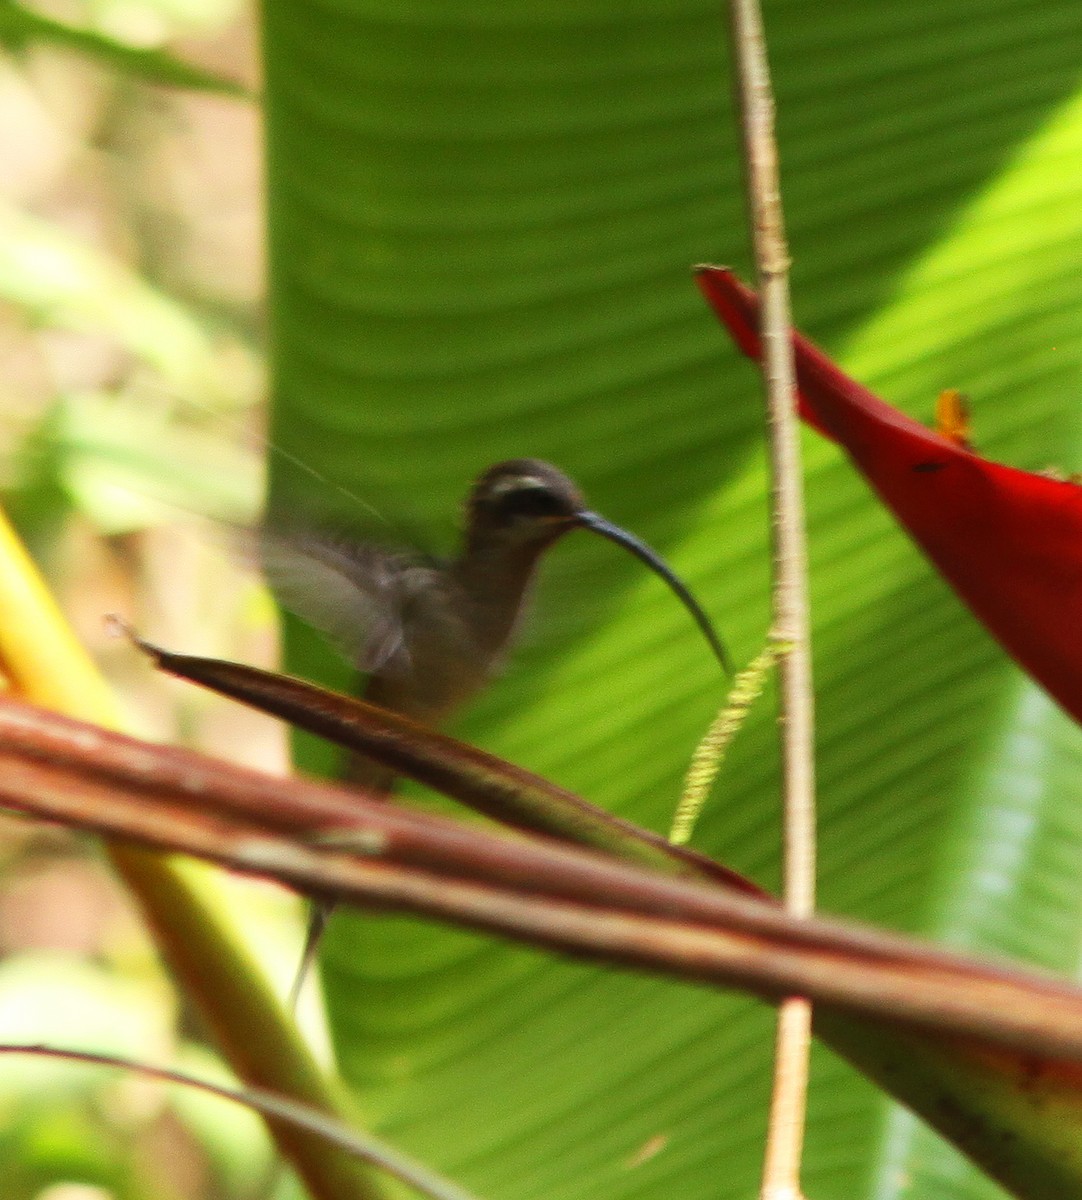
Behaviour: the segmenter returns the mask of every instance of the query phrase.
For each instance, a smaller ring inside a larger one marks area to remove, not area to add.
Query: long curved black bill
[[[684,583],[650,547],[630,533],[591,511],[582,511],[575,516],[578,524],[625,548],[664,580],[685,606],[706,638],[713,652],[725,673],[731,676],[733,671],[729,655],[707,615]]]

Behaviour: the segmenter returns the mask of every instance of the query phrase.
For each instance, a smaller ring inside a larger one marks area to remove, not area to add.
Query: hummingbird
[[[685,585],[647,544],[589,509],[578,486],[559,469],[541,460],[524,458],[500,462],[484,471],[473,483],[465,501],[464,532],[458,554],[447,561],[327,535],[293,538],[266,533],[263,540],[264,569],[282,604],[328,636],[367,678],[363,698],[431,727],[439,726],[489,685],[499,671],[522,623],[533,581],[543,554],[568,532],[584,528],[622,546],[664,579],[689,611],[725,672],[732,674],[728,655],[709,619]],[[347,761],[343,779],[374,794],[391,795],[395,772],[358,754]],[[334,904],[322,901],[314,905],[299,968],[289,997],[294,1005]]]

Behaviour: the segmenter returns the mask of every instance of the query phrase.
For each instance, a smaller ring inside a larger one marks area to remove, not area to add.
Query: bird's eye
[[[565,499],[546,486],[532,483],[524,483],[509,489],[499,497],[499,509],[507,517],[539,518],[567,516],[567,505]]]

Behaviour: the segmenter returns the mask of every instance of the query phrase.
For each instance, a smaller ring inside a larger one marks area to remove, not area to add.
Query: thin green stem
[[[815,902],[814,714],[807,591],[807,562],[788,280],[789,261],[784,229],[772,91],[759,0],[731,0],[730,10],[751,227],[761,305],[762,364],[766,393],[774,553],[773,636],[792,646],[779,665],[784,814],[783,901],[795,916],[810,916]],[[800,1195],[800,1173],[811,1029],[811,1006],[801,998],[784,1003],[779,1016],[774,1085],[762,1186],[763,1198],[777,1200]]]

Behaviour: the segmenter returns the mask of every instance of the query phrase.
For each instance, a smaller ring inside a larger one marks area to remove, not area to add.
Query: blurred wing
[[[372,545],[354,545],[322,534],[286,535],[264,532],[261,538],[261,557],[267,581],[283,606],[320,631],[360,670],[371,674],[396,675],[408,672],[410,664],[405,637],[405,581],[426,569],[413,555]]]

